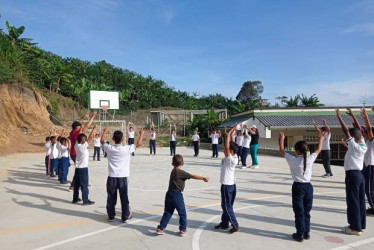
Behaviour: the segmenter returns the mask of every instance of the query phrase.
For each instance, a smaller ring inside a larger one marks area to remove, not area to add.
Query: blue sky
[[[231,1],[209,0],[135,0],[131,1],[109,0],[66,0],[62,1],[48,0],[2,0],[0,12],[2,16],[0,20],[2,28],[6,20],[17,26],[26,25],[25,37],[34,38],[40,47],[66,57],[75,57],[92,61],[105,60],[113,65],[128,69],[163,80],[169,85],[181,90],[203,94],[218,93],[234,98],[245,80],[261,80],[264,86],[263,97],[273,102],[275,97],[283,95],[289,96],[301,93],[318,95],[323,103],[330,105],[360,105],[364,102],[374,105],[374,0],[315,0],[311,1],[293,0],[239,0]]]

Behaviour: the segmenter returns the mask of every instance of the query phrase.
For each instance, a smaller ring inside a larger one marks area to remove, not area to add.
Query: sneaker
[[[246,169],[248,167],[244,166],[241,166],[241,169]]]
[[[56,175],[51,174],[50,177],[56,177]]]
[[[156,233],[158,235],[164,235],[165,234],[163,230],[159,228],[157,228]]]
[[[126,219],[121,221],[124,223],[125,223],[133,218],[131,213],[130,216]]]
[[[326,174],[320,177],[327,178],[328,178],[332,176],[330,173],[326,173]]]
[[[110,223],[114,222],[114,218],[108,218],[108,222]]]
[[[293,233],[292,236],[293,239],[299,242],[303,242],[303,237],[298,235],[297,233]]]
[[[233,226],[229,231],[230,233],[234,233],[239,231],[239,228],[237,228]]]
[[[353,235],[360,236],[361,234],[361,232],[360,231],[356,231],[351,229],[348,227],[344,227],[342,231],[347,234],[349,235]]]
[[[229,229],[229,226],[228,225],[226,226],[221,223],[213,227],[216,229],[220,229],[225,230]]]
[[[181,237],[184,237],[186,235],[186,231],[184,230],[180,230],[179,233]]]
[[[310,234],[308,233],[304,233],[303,238],[305,240],[309,240],[310,238]]]
[[[96,203],[95,202],[90,200],[87,201],[89,202],[83,203],[84,206],[88,205],[92,205]]]
[[[254,165],[250,167],[253,169],[258,169],[260,167],[258,165]]]
[[[369,216],[374,216],[374,208],[368,208],[366,211],[366,215]]]

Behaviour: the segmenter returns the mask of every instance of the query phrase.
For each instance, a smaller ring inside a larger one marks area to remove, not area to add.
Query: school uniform
[[[259,144],[258,146],[259,140],[259,133],[257,128],[255,134],[250,134],[251,139],[250,146],[250,152],[252,160],[252,166],[257,166],[259,165],[258,160],[258,150]]]
[[[162,230],[166,228],[175,210],[177,210],[179,217],[179,229],[182,231],[186,231],[187,225],[187,218],[185,206],[184,199],[182,192],[184,191],[185,185],[185,181],[192,178],[192,175],[185,171],[181,169],[175,168],[171,172],[169,182],[169,187],[165,197],[165,205],[164,212],[159,225],[158,224],[158,229]]]
[[[210,136],[210,137],[212,141],[212,157],[214,157],[218,158],[218,147],[219,139],[220,135],[217,133],[212,133]]]
[[[76,157],[76,166],[75,170],[74,179],[73,180],[74,184],[73,203],[77,202],[79,197],[79,188],[81,188],[82,195],[82,199],[84,204],[88,204],[89,203],[88,194],[89,196],[88,182],[89,184],[88,166],[89,158],[88,143],[86,142],[83,144],[76,143],[75,145]]]
[[[365,167],[364,165],[363,173],[365,180],[365,191],[367,199],[368,202],[372,210],[374,209],[374,139],[372,140],[368,140],[366,141],[367,149],[364,159]]]
[[[243,135],[237,135],[235,139],[235,141],[238,147],[237,153],[238,157],[238,165],[240,160],[241,162],[242,147],[243,143],[243,139],[244,139]]]
[[[222,227],[227,228],[230,222],[234,228],[238,229],[239,227],[233,208],[234,203],[236,196],[235,172],[235,168],[237,164],[238,160],[237,154],[233,156],[230,154],[229,156],[222,159],[221,166],[220,179],[221,187],[220,192],[221,190],[221,206],[223,211],[221,218],[221,223]]]
[[[154,131],[155,132],[151,132],[150,135],[150,139],[149,143],[150,147],[150,154],[152,154],[152,152],[155,156],[156,152],[156,132]]]
[[[93,160],[95,160],[96,155],[97,157],[97,161],[100,161],[100,154],[101,144],[100,140],[102,139],[99,138],[94,138],[94,151]]]
[[[109,220],[114,219],[115,215],[115,208],[117,201],[117,192],[118,190],[121,202],[122,212],[121,217],[124,222],[131,217],[131,213],[129,204],[128,191],[128,179],[130,175],[130,163],[131,155],[135,150],[135,145],[125,145],[120,144],[110,145],[107,143],[103,143],[104,150],[107,154],[108,162],[108,175],[106,187],[107,187],[107,203],[106,207]]]
[[[57,143],[53,144],[51,144],[50,151],[50,176],[53,177],[57,174],[58,166],[58,158],[59,152],[57,147]]]
[[[292,203],[293,209],[295,216],[295,221],[296,233],[298,237],[302,238],[305,234],[309,234],[310,230],[310,212],[312,208],[313,200],[313,187],[311,183],[310,184],[312,173],[312,167],[318,155],[313,153],[306,157],[306,167],[304,172],[304,159],[303,155],[294,156],[286,152],[285,157],[288,163],[292,177],[294,182],[292,186]]]
[[[49,151],[50,153],[51,142],[46,142],[45,145],[46,154],[45,157],[45,161],[46,175],[49,175],[50,173],[50,155]]]
[[[58,177],[58,181],[61,181],[62,168],[61,163],[62,165],[61,160],[61,143],[59,142],[58,141],[56,146],[58,150],[58,157],[57,172],[56,170]]]
[[[348,222],[350,230],[354,230],[359,232],[366,228],[366,222],[365,199],[365,184],[364,177],[361,171],[362,171],[364,163],[364,158],[367,148],[367,147],[363,139],[357,144],[352,137],[347,140],[348,149],[345,155],[344,162],[344,167],[346,175],[345,179],[346,191],[347,215]]]
[[[322,161],[325,171],[325,173],[330,175],[331,177],[332,175],[332,173],[330,163],[331,154],[330,149],[330,145],[331,133],[327,133],[325,137],[324,138],[322,145],[321,157]]]
[[[61,169],[59,179],[60,179],[60,183],[63,184],[67,182],[67,178],[70,165],[69,154],[68,149],[66,146],[62,145],[60,145],[61,155],[61,160],[60,158],[61,163],[60,165]]]
[[[173,155],[174,157],[176,150],[176,133],[172,133],[170,136],[170,155]]]
[[[244,138],[243,139],[241,153],[241,158],[242,166],[245,167],[247,166],[247,157],[250,150],[251,137],[248,133],[247,130],[244,130],[243,135],[246,135],[242,137]]]
[[[198,134],[194,135],[196,134],[192,135],[192,141],[194,149],[194,154],[195,152],[194,156],[198,156],[199,154],[199,142],[200,138]]]
[[[133,145],[135,142],[135,132],[133,131],[128,131],[128,145]],[[132,154],[134,157],[135,153],[135,152],[133,152]]]

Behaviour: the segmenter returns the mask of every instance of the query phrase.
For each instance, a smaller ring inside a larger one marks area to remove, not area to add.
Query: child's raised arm
[[[320,154],[321,150],[322,150],[322,146],[324,138],[326,133],[324,132],[320,132],[319,135],[320,135],[319,138],[317,148],[314,153],[318,154],[316,155]]]
[[[328,133],[331,133],[331,130],[327,123],[326,119],[323,119],[322,121]]]
[[[279,139],[279,148],[280,152],[282,155],[283,157],[285,154],[284,144],[285,136],[283,132],[282,132],[280,132]]]
[[[191,178],[194,179],[199,180],[203,180],[204,182],[208,182],[209,180],[209,178],[196,175],[191,175]]]
[[[321,132],[320,128],[318,127],[314,119],[312,122],[312,124],[319,133]]]
[[[89,143],[93,140],[96,130],[96,125],[95,125],[90,133],[88,138],[87,141]]]
[[[143,128],[140,128],[139,132],[139,136],[137,141],[136,144],[135,148],[136,147],[140,147],[142,144],[144,133],[144,132]]]
[[[341,116],[340,110],[338,109],[336,109],[337,118],[338,118],[340,124],[344,134],[345,134],[347,140],[348,139],[351,137],[349,133],[349,131]]]
[[[92,124],[97,114],[97,113],[98,112],[94,111],[92,116],[88,123],[81,128],[81,133],[85,133]]]
[[[361,127],[356,117],[352,111],[351,108],[347,108],[347,110],[346,114],[347,114],[352,117],[353,122],[353,126],[358,129],[362,128]]]
[[[228,157],[230,154],[230,144],[232,135],[236,127],[236,123],[226,135],[226,139],[225,143],[224,150],[225,157]]]
[[[361,114],[364,120],[366,129],[367,130],[368,138],[369,140],[373,140],[374,138],[371,124],[368,116],[366,112],[366,110],[363,106],[361,109]]]
[[[103,131],[102,132],[100,142],[102,145],[105,143],[105,136],[108,132],[109,131],[109,127],[105,127]]]

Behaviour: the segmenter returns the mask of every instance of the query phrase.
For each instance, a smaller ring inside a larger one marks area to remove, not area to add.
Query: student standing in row
[[[367,147],[367,151],[364,158],[364,165],[363,173],[365,180],[365,190],[367,199],[370,206],[366,211],[366,216],[374,216],[374,130],[371,124],[368,116],[364,107],[361,110],[361,114],[365,123],[364,137],[366,142]],[[374,112],[374,107],[372,109]]]
[[[68,173],[70,165],[69,154],[70,150],[71,150],[70,146],[70,142],[67,138],[63,137],[60,140],[61,146],[60,144],[61,158],[61,162],[60,167],[61,167],[59,179],[61,184],[65,184],[69,183],[67,180]]]
[[[150,130],[150,138],[149,142],[150,150],[150,155],[152,155],[152,152],[155,156],[156,152],[156,133],[153,122],[152,123]]]
[[[318,132],[321,133],[321,131],[325,132],[326,134],[325,138],[324,139],[322,147],[321,156],[322,162],[325,170],[325,174],[322,177],[326,178],[334,176],[333,175],[331,170],[330,161],[331,154],[330,150],[331,130],[327,123],[326,119],[323,119],[322,122],[324,126],[321,128],[319,128],[314,120],[313,121],[312,123]]]
[[[45,157],[45,161],[46,175],[49,175],[50,173],[50,154],[51,140],[51,136],[49,136],[45,138],[46,143],[45,143],[44,147],[45,146],[46,153]]]
[[[346,192],[347,212],[348,226],[342,230],[347,234],[360,236],[366,227],[365,195],[365,183],[362,171],[364,163],[364,158],[367,148],[360,131],[357,127],[349,129],[346,125],[341,116],[340,110],[336,108],[336,113],[344,134],[345,134],[348,147],[344,160],[344,168],[346,172],[345,184],[346,186]],[[355,120],[355,118],[351,110],[348,110],[347,114]]]
[[[241,153],[241,157],[242,167],[240,168],[245,169],[247,166],[247,160],[248,154],[250,151],[251,136],[250,136],[248,132],[248,128],[245,124],[243,127],[242,134],[243,132],[243,139]]]
[[[100,138],[99,134],[96,134],[94,140],[94,152],[93,159],[95,162],[95,158],[97,155],[97,161],[100,161],[100,148],[101,150]]]
[[[50,154],[49,152],[50,158],[50,177],[56,177],[58,165],[58,156],[59,152],[57,146],[57,140],[56,136],[51,136],[51,141]]]
[[[125,222],[132,218],[129,202],[128,193],[128,185],[130,173],[130,162],[132,153],[135,151],[135,148],[141,146],[143,139],[144,131],[140,128],[138,140],[136,144],[123,145],[124,137],[122,131],[114,131],[112,139],[115,144],[111,145],[105,142],[105,136],[108,132],[110,128],[106,127],[102,133],[101,138],[101,142],[107,155],[108,161],[108,175],[106,187],[107,187],[107,204],[106,206],[109,222],[113,221],[115,217],[115,208],[117,201],[117,192],[119,192],[121,203],[122,212],[121,217],[122,221]]]
[[[192,136],[192,141],[194,149],[194,155],[196,158],[199,154],[199,152],[200,138],[197,131],[195,130],[193,135]]]
[[[258,149],[259,137],[259,133],[256,125],[253,124],[250,128],[249,130],[251,138],[250,147],[250,152],[252,161],[252,165],[251,168],[255,169],[259,168],[258,157]]]
[[[91,205],[95,203],[95,202],[88,199],[89,191],[88,187],[89,183],[88,165],[89,161],[89,153],[88,148],[89,144],[93,139],[94,135],[96,131],[96,126],[94,126],[88,138],[83,132],[78,135],[77,142],[75,145],[76,157],[76,165],[74,177],[73,181],[74,183],[74,188],[73,199],[72,203],[75,204],[79,201],[79,189],[81,189],[82,195],[83,205]]]
[[[292,236],[294,240],[301,242],[305,239],[310,240],[310,212],[312,208],[313,200],[313,185],[310,183],[312,175],[312,166],[318,155],[321,151],[323,142],[325,136],[325,132],[320,132],[320,135],[317,148],[313,154],[307,155],[309,149],[308,144],[304,141],[299,141],[294,145],[296,157],[290,154],[285,152],[284,143],[285,136],[283,132],[280,132],[279,147],[281,153],[286,159],[290,169],[292,177],[294,182],[292,186],[292,204],[295,217],[295,222],[296,232]]]
[[[218,147],[219,139],[221,136],[221,132],[219,131],[218,133],[215,129],[210,135],[212,146],[212,157],[218,158]]]
[[[238,148],[237,152],[238,160],[238,166],[241,161],[242,148],[243,142],[244,137],[243,136],[241,129],[241,126],[239,131],[238,129],[234,134],[235,138],[235,142],[236,142]]]
[[[214,229],[223,229],[225,230],[229,228],[229,223],[231,223],[232,227],[229,232],[234,233],[239,231],[239,225],[236,218],[233,208],[234,203],[236,196],[235,170],[238,160],[236,153],[237,149],[236,143],[231,140],[234,132],[236,128],[236,124],[230,131],[227,135],[224,147],[224,153],[225,157],[222,159],[221,168],[220,178],[221,188],[221,205],[223,212],[222,211],[221,222]]]
[[[135,127],[131,126],[130,126],[128,130],[128,145],[133,145],[135,142]],[[132,152],[132,156],[136,155],[135,154],[135,152]]]
[[[174,126],[175,127],[171,130],[170,135],[170,155],[173,156],[176,154],[176,127]]]

